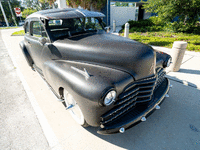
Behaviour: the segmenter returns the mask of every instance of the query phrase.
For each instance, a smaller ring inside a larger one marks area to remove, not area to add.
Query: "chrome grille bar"
[[[153,93],[155,88],[156,88],[161,84],[164,79],[166,73],[162,70],[164,69],[160,69],[158,70],[157,71],[157,75],[152,77],[140,80],[136,82],[130,84],[125,88],[123,93],[118,96],[118,98],[115,103],[115,107],[103,115],[101,117],[101,124],[103,125],[108,123],[116,119],[127,112],[134,107],[137,103],[141,103],[141,104],[145,102],[149,102],[152,98]]]

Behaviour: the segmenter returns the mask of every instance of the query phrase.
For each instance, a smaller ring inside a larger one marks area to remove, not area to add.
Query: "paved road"
[[[13,64],[2,40],[1,33],[0,31],[0,82],[1,80],[0,87],[0,150],[8,150],[12,149],[21,150],[25,149],[30,150],[43,149],[48,150],[49,146],[37,118],[35,114],[28,98],[20,80],[17,74],[16,69]]]
[[[200,150],[200,91],[199,89],[184,85],[178,82],[172,80],[173,88],[169,93],[170,97],[166,99],[164,103],[161,105],[161,109],[156,111],[148,118],[146,122],[143,122],[132,128],[123,134],[119,134],[104,136],[96,133],[97,129],[92,127],[87,128],[83,128],[76,124],[69,114],[60,103],[58,103],[49,89],[39,76],[28,67],[19,47],[18,44],[22,37],[10,37],[11,32],[13,31],[7,30],[2,32],[4,39],[9,47],[10,53],[14,56],[19,68],[33,93],[39,106],[42,110],[58,140],[63,149],[70,150],[95,150],[117,150],[130,149],[139,150],[143,149],[152,150],[160,150],[165,149],[169,150],[173,149],[195,150]]]

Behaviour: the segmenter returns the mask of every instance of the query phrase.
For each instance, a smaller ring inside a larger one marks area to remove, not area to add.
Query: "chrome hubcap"
[[[85,124],[84,123],[84,117],[80,108],[77,103],[74,99],[72,95],[70,94],[65,90],[64,93],[64,98],[66,106],[66,108],[70,113],[74,120],[81,125]]]

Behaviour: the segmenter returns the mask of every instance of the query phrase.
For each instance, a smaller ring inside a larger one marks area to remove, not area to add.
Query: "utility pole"
[[[110,0],[107,0],[107,26],[110,26]]]
[[[9,1],[10,0],[8,0],[8,4],[11,12],[12,18],[14,21],[16,27],[17,25],[12,9]]]
[[[3,13],[4,19],[6,23],[7,27],[9,27],[9,24],[6,16],[2,5],[1,0],[0,1],[0,5],[2,13]]]

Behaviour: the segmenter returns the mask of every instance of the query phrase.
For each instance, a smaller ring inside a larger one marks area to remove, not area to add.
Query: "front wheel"
[[[66,105],[66,109],[68,110],[75,121],[79,124],[84,127],[87,127],[88,126],[87,122],[86,122],[82,112],[76,101],[74,99],[72,95],[71,94],[70,95],[68,91],[64,90],[64,101]]]

